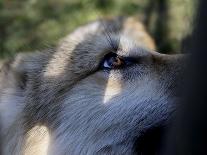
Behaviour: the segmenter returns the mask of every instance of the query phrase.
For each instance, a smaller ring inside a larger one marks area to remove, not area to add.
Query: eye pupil
[[[108,59],[108,63],[111,65],[113,65],[115,63],[116,59],[115,57],[111,57]]]

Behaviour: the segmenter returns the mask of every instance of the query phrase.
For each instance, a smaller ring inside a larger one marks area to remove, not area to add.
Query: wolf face
[[[126,19],[118,19],[98,21],[79,28],[61,41],[57,48],[30,55],[18,55],[13,62],[9,64],[10,70],[1,73],[1,83],[5,83],[1,87],[0,105],[1,115],[3,144],[2,146],[3,154],[29,154],[72,155],[113,154],[115,155],[148,154],[150,149],[152,154],[158,153],[150,145],[148,150],[143,150],[141,140],[144,135],[150,131],[166,125],[169,121],[173,112],[176,108],[176,101],[178,97],[176,90],[180,76],[183,59],[181,55],[166,55],[158,53],[154,51],[155,46],[152,40],[148,35],[141,24],[131,17]],[[149,143],[154,140],[153,136],[148,139]],[[5,80],[12,79],[10,83]],[[106,27],[111,31],[106,32]]]

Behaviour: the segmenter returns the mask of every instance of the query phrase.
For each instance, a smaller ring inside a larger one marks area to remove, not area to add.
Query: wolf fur
[[[175,102],[178,96],[174,93],[179,78],[182,60],[181,56],[175,55],[166,55],[155,52],[155,46],[153,41],[144,28],[144,26],[134,18],[115,18],[95,21],[77,29],[62,40],[56,48],[52,48],[47,50],[30,54],[19,54],[12,60],[6,62],[2,65],[0,75],[0,119],[1,131],[0,129],[2,155],[91,155],[95,154],[130,155],[137,154],[135,147],[135,142],[147,130],[158,126],[167,124],[171,117],[172,112],[175,110]],[[120,69],[104,70],[100,68],[100,64],[106,54],[112,51],[122,56],[131,57],[137,60],[137,63],[129,67]],[[113,46],[118,46],[115,52]]]

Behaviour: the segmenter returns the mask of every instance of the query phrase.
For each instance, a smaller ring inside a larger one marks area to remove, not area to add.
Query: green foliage
[[[143,18],[146,13],[146,9],[153,0],[89,0],[0,0],[0,57],[6,57],[15,54],[16,52],[40,50],[56,44],[58,40],[73,30],[78,26],[101,17],[106,16],[129,15],[139,15]],[[165,26],[169,25],[167,30],[168,44],[170,44],[175,51],[180,49],[180,43],[184,37],[190,34],[190,28],[188,28],[192,18],[192,10],[194,10],[192,2],[189,0],[170,0],[169,18]],[[151,33],[155,35],[153,26],[155,19],[152,18],[148,27]],[[155,8],[154,14],[156,14],[156,10]]]

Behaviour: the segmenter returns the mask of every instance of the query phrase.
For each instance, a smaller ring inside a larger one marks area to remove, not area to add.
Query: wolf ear
[[[24,67],[23,61],[23,57],[19,55],[16,56],[16,57],[5,61],[1,64],[0,68],[1,84],[3,87],[12,88],[16,87],[22,89],[24,89],[26,85],[27,81],[27,72],[25,68]]]
[[[22,89],[24,89],[26,87],[28,79],[27,74],[28,76],[26,68],[24,67],[24,63],[22,63],[21,59],[19,60],[14,61],[14,62],[11,66],[11,70],[13,73],[13,77],[15,78],[16,86]]]
[[[36,53],[34,54],[19,54],[13,58],[5,61],[2,64],[0,67],[0,82],[4,87],[8,87],[12,88],[16,87],[17,88],[24,89],[26,86],[27,85],[29,72],[33,72],[38,68],[39,70],[40,62],[38,65],[38,63],[34,58],[38,57],[38,54]]]

